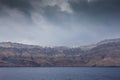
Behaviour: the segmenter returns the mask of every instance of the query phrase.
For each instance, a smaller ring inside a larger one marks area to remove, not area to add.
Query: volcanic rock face
[[[55,48],[47,47],[43,47],[31,45],[28,45],[16,43],[6,42],[0,43],[0,66],[2,67],[6,66],[5,67],[17,66],[18,67],[49,67],[54,66],[52,67],[61,66],[96,66],[120,66],[120,39],[112,39],[108,40],[105,40],[93,45],[80,47],[75,48],[63,47],[53,47]]]

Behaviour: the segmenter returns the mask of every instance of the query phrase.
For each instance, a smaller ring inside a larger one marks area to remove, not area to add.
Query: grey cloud
[[[70,7],[68,0],[35,0],[37,1],[31,0],[0,0],[1,7],[1,11],[0,13],[6,16],[5,14],[9,15],[9,12],[4,12],[5,7],[11,10],[18,10],[24,13],[25,15],[25,17],[29,18],[31,21],[32,22],[31,16],[32,17],[35,11],[35,13],[38,13],[48,19],[50,19],[50,21],[54,23],[55,20],[56,22],[56,23],[62,24],[62,22],[61,21],[63,21],[65,16],[66,18],[70,17],[68,15],[73,13],[72,9]],[[61,23],[58,23],[60,22],[61,22]],[[65,24],[64,22],[63,24]]]
[[[0,0],[0,7],[3,8],[1,7],[5,6],[11,9],[17,9],[23,12],[27,15],[30,15],[30,11],[32,8],[31,3],[30,5],[30,0]]]
[[[120,10],[120,1],[118,0],[68,0],[0,0],[0,28],[0,37],[1,35],[0,41],[8,41],[28,43],[33,44],[37,44],[45,46],[75,46],[93,43],[97,42],[103,39],[120,37],[119,27],[120,23],[120,14],[119,16]]]
[[[50,7],[56,6],[60,8],[61,11],[65,12],[72,13],[72,11],[68,2],[68,0],[0,0],[0,4],[9,7],[7,8],[15,9],[13,8],[18,9],[22,11],[27,13],[28,12],[31,10],[39,10],[44,9],[44,8],[49,6]]]
[[[70,3],[72,8],[77,11],[82,11],[80,10],[86,11],[90,11],[88,10],[93,11],[106,11],[104,10],[108,11],[112,10],[117,11],[118,11],[120,7],[119,3],[120,5],[120,1],[118,0],[91,0],[91,2],[90,2],[87,0],[75,0],[77,1],[70,0],[69,3]],[[114,9],[115,9],[116,10],[114,10]]]

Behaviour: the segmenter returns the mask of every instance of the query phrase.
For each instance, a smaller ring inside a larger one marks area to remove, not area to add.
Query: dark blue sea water
[[[85,68],[73,67],[75,68],[69,67],[64,67],[66,68],[61,67],[58,67],[54,68],[0,68],[0,80],[120,80],[120,68]]]

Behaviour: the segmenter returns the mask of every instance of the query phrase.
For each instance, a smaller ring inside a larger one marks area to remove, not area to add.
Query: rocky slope
[[[97,66],[120,66],[120,39],[108,39],[110,40],[105,40],[93,45],[88,46],[84,46],[75,48],[63,47],[55,47],[53,48],[49,47],[45,47],[30,45],[21,44],[17,43],[5,42],[0,43],[0,66],[2,67],[6,66],[7,67],[15,66],[22,67],[22,66],[27,67],[41,67],[62,66]]]

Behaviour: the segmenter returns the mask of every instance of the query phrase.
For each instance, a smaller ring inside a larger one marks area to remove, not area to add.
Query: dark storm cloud
[[[73,0],[69,1],[69,2],[71,6],[71,7],[76,14],[77,17],[75,18],[79,20],[82,18],[84,22],[88,22],[92,24],[103,25],[103,27],[118,27],[119,29],[119,26],[118,26],[120,23],[119,24],[120,18],[120,0],[78,0],[74,1]]]
[[[18,8],[22,9],[25,8],[29,8],[30,6],[29,0],[0,0],[0,3],[7,6],[11,8]]]
[[[120,0],[78,0],[74,1],[70,0],[69,2],[71,5],[71,6],[74,10],[74,11],[78,12],[82,11],[95,12],[99,12],[103,13],[108,12],[113,12],[111,13],[115,12],[119,12],[120,8]]]
[[[32,16],[32,13],[36,12],[48,19],[52,22],[54,23],[55,20],[57,25],[60,21],[61,23],[59,24],[62,24],[61,20],[62,22],[66,17],[67,19],[69,14],[65,14],[68,13],[72,13],[72,10],[70,10],[68,1],[66,0],[0,0],[0,5],[1,11],[0,13],[4,12],[4,7],[6,7],[10,10],[14,9],[18,10],[22,12],[24,12],[25,16],[26,15],[30,20]]]
[[[58,13],[56,13],[57,15],[59,13],[58,9],[59,11],[62,7],[63,10],[62,6],[65,7],[63,6],[67,7],[66,6],[61,4],[62,3],[66,3],[70,6],[69,10],[70,8],[74,11],[79,14],[81,12],[85,13],[86,14],[92,14],[90,15],[95,14],[97,15],[100,14],[98,15],[102,14],[100,15],[107,14],[111,14],[120,12],[120,0],[0,0],[0,5],[5,5],[6,6],[10,8],[13,8],[18,9],[28,14],[30,14],[30,11],[35,10],[33,9],[37,10],[41,10],[45,11],[46,16],[52,16],[49,14],[52,14],[52,11],[54,15],[56,11]],[[33,3],[35,3],[39,6],[37,6]],[[64,9],[63,11],[65,11]],[[0,6],[1,7],[3,6]],[[38,9],[35,9],[36,8]]]
[[[120,37],[119,27],[120,23],[120,0],[0,0],[0,28],[0,37],[1,35],[0,41],[12,41],[19,42],[37,44],[46,45],[52,45],[50,46],[57,45],[71,45],[69,46],[78,45],[92,43],[99,41],[103,39],[110,38]]]
[[[74,10],[74,12],[78,13],[76,14],[82,13],[90,16],[94,18],[95,17],[99,17],[97,18],[101,17],[103,17],[107,16],[105,17],[109,16],[107,17],[113,16],[113,17],[117,15],[118,16],[119,16],[120,10],[120,0],[77,0],[77,2],[73,1],[69,1],[70,4],[72,9]]]
[[[24,12],[25,14],[30,15],[29,9],[30,11],[32,8],[31,3],[30,5],[30,0],[0,0],[0,3],[1,7],[0,5],[1,9],[4,5],[5,6],[12,9],[17,9]]]

